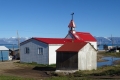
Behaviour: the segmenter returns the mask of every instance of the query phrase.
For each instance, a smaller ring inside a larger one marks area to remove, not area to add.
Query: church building
[[[64,37],[66,38],[42,38],[34,37],[25,41],[21,43],[20,44],[20,62],[23,62],[30,63],[34,62],[38,64],[55,64],[56,62],[56,50],[60,47],[66,43],[76,42],[80,42],[82,41],[90,43],[97,51],[97,42],[96,40],[90,33],[86,32],[78,32],[75,30],[75,26],[76,27],[73,19],[73,15],[72,14],[72,18],[68,26],[69,28],[68,34]]]

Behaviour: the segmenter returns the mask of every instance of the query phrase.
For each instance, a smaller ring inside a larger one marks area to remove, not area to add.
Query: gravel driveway
[[[0,75],[6,75],[10,76],[8,75],[15,76],[23,77],[34,78],[40,80],[44,78],[49,77],[45,72],[45,71],[36,70],[32,69],[35,67],[26,67],[22,66],[24,67],[17,65],[20,63],[14,63],[18,61],[15,60],[13,61],[0,62]]]

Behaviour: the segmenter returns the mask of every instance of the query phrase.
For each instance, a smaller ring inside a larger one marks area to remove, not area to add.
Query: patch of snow
[[[104,38],[110,41],[112,41],[107,37],[102,37]]]
[[[26,40],[30,38],[29,37],[25,37]]]

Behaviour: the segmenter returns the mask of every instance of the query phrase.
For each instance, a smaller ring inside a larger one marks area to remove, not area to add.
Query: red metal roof
[[[73,20],[71,20],[68,26],[69,27],[75,27],[75,24]]]
[[[91,41],[96,42],[96,40],[90,33],[86,32],[75,32],[77,33],[72,33],[75,38],[79,40],[87,41]]]
[[[81,42],[81,40],[75,40],[62,38],[32,38],[34,39],[38,41],[39,41],[49,44],[64,44],[70,42]]]
[[[62,51],[73,52],[77,52],[84,47],[87,43],[88,42],[72,42],[70,43],[66,43],[56,50],[58,52]]]

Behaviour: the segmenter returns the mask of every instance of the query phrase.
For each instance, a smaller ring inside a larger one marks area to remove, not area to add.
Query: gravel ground
[[[48,77],[50,76],[46,74],[46,71],[34,70],[34,67],[24,67],[20,66],[13,62],[18,62],[16,60],[14,61],[12,61],[0,62],[0,75],[6,75],[10,76],[8,75],[15,76],[23,77],[30,78],[34,78],[40,80],[44,78]]]

